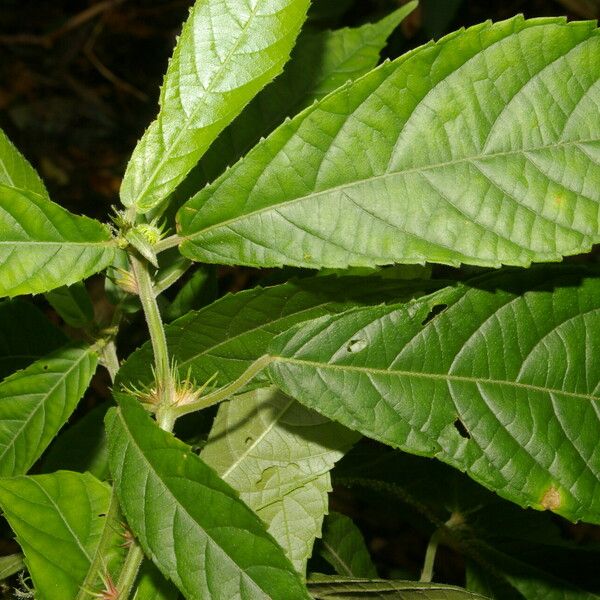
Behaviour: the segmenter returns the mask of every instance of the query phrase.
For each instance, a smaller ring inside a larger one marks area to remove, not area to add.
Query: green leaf
[[[63,600],[76,597],[82,584],[101,536],[110,499],[110,487],[98,481],[89,474],[61,471],[53,474],[34,476],[23,476],[0,480],[0,505],[24,552],[26,565],[36,590],[36,597],[40,600]],[[115,532],[114,559],[118,558],[117,536]],[[103,567],[110,569],[113,563],[109,560]]]
[[[25,569],[25,565],[22,554],[13,554],[0,557],[0,581],[1,581],[15,574],[16,573]]]
[[[361,532],[350,518],[342,514],[334,512],[326,517],[321,548],[321,554],[340,576],[371,579],[377,578],[377,572],[373,563]]]
[[[78,282],[70,286],[63,286],[46,293],[46,298],[51,305],[66,323],[73,327],[80,328],[84,328],[90,325],[94,318],[94,309],[91,300],[83,283]]]
[[[259,287],[224,297],[197,312],[188,314],[165,328],[170,357],[175,360],[181,377],[189,376],[200,384],[218,372],[218,383],[223,385],[236,379],[258,358],[263,355],[272,338],[297,323],[333,312],[338,312],[359,304],[377,304],[390,299],[398,301],[419,295],[442,284],[438,282],[413,282],[388,280],[377,278],[354,278],[319,277],[291,281],[285,284],[264,288]],[[129,357],[119,370],[116,380],[117,389],[122,384],[146,385],[152,383],[152,375],[147,367],[152,361],[152,347],[148,342]]]
[[[600,196],[600,120],[596,118],[600,85],[600,35],[593,22],[570,22],[555,18],[528,20],[518,17],[502,23],[478,25],[417,49],[336,91],[279,128],[213,184],[198,193],[178,212],[183,254],[197,261],[262,266],[342,267],[430,261],[454,265],[462,263],[490,266],[505,264],[524,266],[534,261],[552,261],[589,250],[600,238],[598,207]]]
[[[145,560],[141,567],[138,579],[137,586],[133,600],[177,600],[179,592],[170,582],[167,582],[158,569],[150,561]]]
[[[144,550],[166,577],[172,580],[188,600],[244,598],[308,598],[305,589],[287,558],[268,533],[260,520],[238,497],[237,493],[184,444],[157,426],[137,401],[124,396],[119,409],[112,409],[107,416],[110,464],[120,504],[129,524]]]
[[[197,268],[188,281],[182,287],[164,313],[164,317],[166,321],[171,321],[183,316],[192,310],[201,308],[214,301],[218,295],[218,285],[215,269],[209,266]]]
[[[595,492],[600,472],[599,424],[600,368],[594,358],[600,349],[600,278],[597,270],[573,267],[522,270],[509,270],[476,279],[405,305],[359,309],[305,323],[277,337],[269,350],[277,359],[267,368],[271,378],[284,392],[326,416],[379,441],[418,454],[436,457],[462,470],[502,496],[524,506],[552,510],[572,520],[600,521],[600,497]]]
[[[65,285],[70,285],[103,269],[111,262],[115,251],[108,228],[95,220],[73,214],[42,196],[29,192],[0,185],[0,297],[43,292]]]
[[[110,404],[109,402],[104,402],[91,410],[58,436],[50,446],[42,461],[41,470],[47,473],[62,469],[81,472],[87,471],[100,480],[109,479],[108,452],[103,421]]]
[[[17,149],[8,138],[4,132],[0,129],[0,185],[19,189],[35,193],[43,197],[48,198],[48,193],[42,181],[36,171]]]
[[[17,370],[27,366],[37,359],[62,346],[67,342],[66,336],[48,320],[40,310],[32,304],[21,300],[16,299],[0,301],[0,380]]]
[[[289,116],[293,116],[313,102],[322,98],[340,86],[365,74],[377,65],[381,51],[391,33],[408,14],[414,10],[417,2],[410,2],[376,23],[369,23],[357,28],[345,28],[332,31],[306,32],[301,34],[282,75],[276,79],[255,98],[235,121],[219,137],[207,152],[198,165],[199,172],[191,175],[192,181],[186,181],[183,185],[186,195],[181,199],[186,200],[208,182],[220,175],[226,166],[236,161],[253,147],[264,136],[268,135]],[[183,196],[184,190],[178,190],[178,196]]]
[[[125,206],[134,206],[138,212],[146,212],[161,203],[183,179],[218,135],[241,111],[257,92],[283,70],[306,14],[310,0],[242,0],[232,3],[226,0],[202,0],[196,2],[185,24],[167,71],[160,97],[160,113],[137,145],[126,171],[121,190],[121,199]]]
[[[98,359],[93,349],[84,346],[59,349],[50,355],[37,361],[25,369],[10,376],[0,383],[0,476],[20,475],[26,473],[39,457],[70,416],[86,389],[96,368]]]
[[[331,489],[330,470],[357,439],[358,435],[306,408],[272,388],[255,390],[241,395],[231,401],[221,404],[207,443],[199,456],[239,493],[242,500],[267,524],[269,532],[283,548],[299,573],[304,573],[316,537],[320,537],[323,518],[328,509],[328,493]]]
[[[413,508],[429,521],[430,528],[423,531],[427,536],[438,530],[443,531],[442,542],[462,553],[468,562],[467,585],[469,589],[498,600],[588,600],[599,597],[587,590],[597,590],[597,568],[600,552],[598,544],[580,544],[566,536],[564,525],[547,512],[525,511],[481,487],[461,473],[439,462],[409,455],[370,443],[357,445],[336,467],[335,485],[370,490],[377,494],[377,505],[365,507],[369,512],[390,504],[390,497],[400,501],[392,504],[392,512],[413,527],[418,520]]]
[[[358,598],[384,598],[388,600],[485,600],[484,597],[457,587],[434,583],[423,583],[419,582],[386,580],[377,579],[373,580],[354,578],[329,577],[321,575],[312,581],[307,582],[309,590],[314,600],[352,600]]]

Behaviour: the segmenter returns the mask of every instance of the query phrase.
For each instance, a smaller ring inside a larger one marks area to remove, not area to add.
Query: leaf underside
[[[107,417],[110,464],[119,501],[128,522],[144,550],[167,578],[172,580],[188,600],[244,598],[250,599],[287,598],[291,600],[308,598],[303,585],[282,551],[267,533],[261,521],[238,497],[236,492],[184,444],[168,433],[160,430],[137,401],[125,396],[120,399],[121,408],[111,410]]]
[[[157,118],[149,127],[135,149],[126,171],[121,190],[121,200],[125,206],[135,206],[138,212],[147,212],[167,197],[183,179],[222,130],[237,116],[252,97],[282,70],[306,15],[309,0],[210,0],[194,3],[168,67],[160,97],[161,109]]]
[[[284,392],[326,416],[375,439],[416,454],[436,457],[462,470],[487,487],[520,505],[552,510],[572,520],[600,521],[600,448],[597,443],[600,432],[600,367],[596,358],[600,350],[600,278],[597,271],[574,267],[496,273],[437,293],[409,304],[392,307],[363,308],[307,323],[277,337],[269,350],[277,359],[268,368],[270,378]]]
[[[331,489],[330,470],[360,435],[352,432],[306,408],[272,388],[263,388],[240,395],[231,401],[221,404],[207,443],[200,456],[210,466],[228,483],[239,492],[242,500],[267,524],[269,532],[283,548],[299,573],[305,572],[315,538],[320,537],[323,518],[328,510],[328,493]]]
[[[110,264],[114,255],[114,249],[108,229],[100,223],[89,218],[75,215],[47,199],[37,194],[0,185],[0,297],[45,292],[64,285],[70,285],[100,271]]]
[[[341,267],[430,261],[454,265],[462,263],[486,266],[512,265],[527,266],[533,261],[558,261],[564,256],[585,252],[600,239],[600,121],[597,117],[600,100],[600,36],[593,22],[567,22],[557,18],[525,20],[519,16],[499,24],[484,23],[423,46],[336,91],[280,127],[215,182],[196,195],[178,213],[183,255],[198,261],[267,267],[280,265]]]

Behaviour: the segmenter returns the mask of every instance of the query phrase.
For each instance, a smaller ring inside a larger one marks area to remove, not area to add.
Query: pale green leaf
[[[392,600],[485,600],[484,596],[455,587],[436,583],[425,583],[410,581],[385,580],[377,579],[372,580],[356,578],[329,577],[320,575],[308,583],[309,590],[314,600],[349,600],[374,598]]]
[[[75,215],[47,199],[36,194],[0,185],[0,297],[43,292],[65,285],[70,285],[103,269],[110,263],[114,255],[114,245],[107,227],[92,219]]]
[[[48,198],[48,193],[42,181],[36,171],[17,149],[8,138],[4,132],[0,129],[0,185],[6,186],[36,193],[41,196]]]
[[[32,304],[19,299],[0,301],[0,380],[17,370],[26,367],[37,359],[64,345],[67,341],[66,336],[48,320],[40,310]]]
[[[570,22],[555,18],[527,20],[518,16],[508,21],[478,25],[412,51],[336,91],[283,125],[216,181],[191,199],[178,213],[183,254],[197,261],[262,266],[342,267],[430,261],[454,265],[462,263],[491,266],[560,260],[564,256],[585,252],[600,239],[600,118],[600,35],[593,22]]]
[[[235,118],[258,91],[279,74],[288,58],[306,14],[310,0],[198,0],[192,8],[170,62],[161,91],[159,115],[147,130],[135,149],[126,171],[121,190],[121,198],[124,206],[134,206],[138,212],[147,212],[167,197],[183,179],[222,130]]]
[[[199,163],[198,168],[201,172],[183,186],[188,194],[186,200],[206,183],[219,176],[226,166],[233,163],[246,153],[263,137],[269,134],[289,116],[293,116],[313,102],[322,98],[340,86],[365,74],[377,65],[381,52],[389,36],[398,25],[416,7],[416,2],[410,2],[376,23],[368,23],[362,26],[331,31],[309,31],[301,34],[283,73],[265,89],[246,107],[241,115],[222,133]],[[183,190],[177,190],[179,196]]]
[[[39,457],[70,416],[86,389],[96,368],[98,359],[94,349],[83,347],[65,347],[37,361],[25,369],[17,372],[0,383],[0,476],[20,475],[26,473]]]
[[[46,293],[46,298],[51,305],[66,323],[72,327],[81,328],[89,327],[94,318],[94,309],[91,300],[83,283],[77,282],[70,286],[63,286]]]
[[[196,312],[188,314],[165,328],[170,355],[175,360],[181,377],[189,376],[201,385],[217,372],[217,384],[224,385],[239,377],[250,364],[264,354],[267,346],[274,336],[303,321],[358,305],[378,304],[382,302],[407,300],[440,286],[441,282],[416,282],[382,279],[378,277],[360,278],[317,277],[291,281],[284,284],[265,288],[259,287],[224,297]],[[147,367],[152,361],[152,346],[148,342],[121,366],[116,381],[117,385],[144,385],[152,383],[152,374]]]
[[[269,532],[283,548],[299,573],[305,573],[307,559],[311,556],[314,539],[320,537],[323,518],[328,509],[328,493],[331,489],[330,470],[357,439],[358,435],[306,408],[272,388],[263,388],[243,394],[220,406],[207,443],[199,456],[239,493],[242,500],[267,524]]]
[[[305,323],[277,337],[269,350],[277,358],[267,369],[275,385],[307,406],[367,436],[412,453],[436,457],[460,469],[501,496],[525,506],[552,510],[572,520],[600,521],[599,469],[600,403],[600,366],[595,358],[600,351],[600,278],[597,270],[571,266],[491,274],[405,305],[363,308]]]
[[[321,546],[321,554],[334,569],[338,575],[349,577],[372,579],[377,577],[377,572],[373,563],[361,532],[350,518],[340,513],[333,512],[326,517]]]
[[[267,532],[261,521],[238,497],[237,493],[227,484],[187,446],[157,426],[137,401],[124,396],[119,409],[111,409],[107,418],[110,464],[120,504],[129,524],[147,555],[151,557],[162,573],[176,585],[188,600],[244,598],[248,599],[285,598],[291,600],[308,598],[305,588],[281,549]]]
[[[83,582],[104,529],[105,516],[110,500],[110,487],[87,474],[60,471],[53,474],[0,479],[0,505],[24,552],[26,565],[36,590],[36,600],[63,600],[75,598]],[[118,540],[114,531],[114,558],[118,557]],[[109,561],[102,566],[110,570],[112,563]]]

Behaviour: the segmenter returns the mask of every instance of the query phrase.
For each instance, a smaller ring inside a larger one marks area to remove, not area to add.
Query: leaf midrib
[[[442,380],[446,382],[460,382],[478,385],[499,385],[548,394],[553,394],[576,398],[581,400],[600,401],[600,397],[589,394],[568,391],[515,381],[440,373],[422,372],[358,366],[354,365],[346,365],[332,364],[309,360],[297,359],[280,356],[272,356],[274,363],[286,363],[295,365],[312,367],[317,369],[334,370],[345,372],[350,372],[423,379],[432,380]]]
[[[541,152],[550,149],[564,148],[589,143],[595,143],[600,141],[592,138],[544,145],[528,148],[486,154],[474,155],[453,160],[403,169],[385,173],[345,183],[316,192],[310,193],[290,200],[278,202],[255,210],[244,213],[208,226],[189,235],[179,235],[183,241],[193,241],[214,229],[222,228],[251,217],[272,210],[277,210],[283,207],[288,207],[301,202],[311,200],[337,192],[342,192],[354,186],[366,184],[375,181],[413,173],[419,173],[465,163],[473,163],[482,162],[500,157]],[[206,204],[197,209],[186,205],[181,209],[193,213],[200,213]]]
[[[265,437],[275,426],[279,422],[283,416],[290,408],[295,401],[290,398],[288,402],[283,406],[281,408],[276,415],[276,418],[272,418],[271,421],[261,434],[257,438],[254,443],[247,447],[221,476],[225,480],[231,473],[234,470],[245,460],[249,453],[253,450],[262,442]]]
[[[70,375],[73,370],[86,358],[92,353],[91,349],[86,349],[76,361],[74,361],[70,368],[64,372],[62,377],[59,377],[54,386],[44,394],[40,401],[29,415],[17,432],[12,437],[0,453],[0,463],[1,463],[8,449],[13,447],[16,441],[21,435],[23,430],[40,408],[54,392],[58,386],[62,384]],[[31,391],[26,394],[31,396]],[[15,464],[16,462],[16,455],[15,457]]]
[[[128,433],[126,442],[134,446],[150,471],[155,475],[167,491],[171,498],[176,502],[175,508],[184,512],[187,516],[198,528],[213,544],[240,572],[244,581],[251,582],[252,586],[262,593],[264,592],[260,585],[249,575],[245,571],[236,561],[209,533],[185,507],[181,502],[178,497],[167,484],[161,475],[148,458],[132,432],[122,414],[120,409],[117,413],[123,428]],[[219,491],[199,482],[193,482],[213,491]],[[183,581],[180,575],[180,580],[183,587]],[[147,518],[144,512],[144,520]],[[201,459],[197,456],[196,458]]]
[[[312,310],[319,309],[331,304],[336,304],[336,301],[329,300],[286,315],[280,316],[275,319],[261,323],[242,332],[228,337],[209,347],[178,363],[179,369],[202,356],[213,354],[216,349],[229,343],[234,342],[248,334],[252,334],[268,326],[275,325],[282,320],[306,313]],[[249,359],[244,358],[237,359],[248,363],[252,361],[252,358]],[[226,358],[233,361],[234,357],[229,356],[217,358]],[[282,332],[278,332],[273,335],[277,335]],[[289,297],[288,301],[293,299]]]
[[[17,245],[36,246],[60,245],[61,246],[85,246],[87,247],[104,246],[108,248],[112,246],[116,246],[115,241],[110,239],[97,242],[72,242],[67,240],[63,241],[58,240],[56,241],[39,241],[19,240],[15,241],[5,240],[0,240],[0,246],[4,245],[13,246]]]
[[[185,120],[184,124],[180,129],[169,148],[165,152],[148,178],[144,187],[133,202],[134,206],[140,204],[140,200],[146,197],[160,171],[163,167],[170,159],[171,155],[184,134],[188,131],[190,123],[194,122],[198,114],[204,107],[204,102],[199,102],[196,106]],[[238,50],[241,43],[241,40],[245,38],[249,26],[254,20],[259,9],[260,1],[258,1],[253,9],[236,42],[221,64],[207,88],[203,88],[202,97],[206,97],[212,92],[214,87],[221,79],[225,70],[229,65],[231,58]]]

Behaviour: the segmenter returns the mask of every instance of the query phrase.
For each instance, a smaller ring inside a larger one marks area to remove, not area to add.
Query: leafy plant
[[[592,259],[535,267],[589,251],[600,239],[600,34],[595,23],[518,17],[458,31],[377,66],[388,36],[417,5],[412,1],[377,22],[333,31],[301,30],[310,0],[197,0],[184,26],[161,88],[160,111],[135,148],[121,186],[122,207],[108,224],[73,214],[53,202],[35,171],[4,134],[0,135],[0,287],[0,405],[0,505],[22,551],[1,559],[3,578],[26,569],[37,598],[201,599],[492,598],[597,598],[598,582],[547,567],[562,552],[578,553],[597,564],[597,547],[581,548],[560,536],[548,514],[525,511],[515,505],[600,524],[600,365],[600,273]],[[333,478],[340,486],[368,490],[367,501],[388,503],[430,537],[421,575],[381,578],[359,528],[349,517],[327,509]],[[218,297],[215,264],[287,268],[268,272],[266,284]],[[467,558],[466,589],[432,582],[437,545],[449,545]],[[112,400],[68,423],[100,363],[113,380]],[[151,339],[123,361],[119,333],[143,313]],[[109,318],[98,315],[82,280],[102,272],[114,312]],[[26,294],[42,294],[67,327],[52,325]],[[313,27],[335,12],[318,3],[310,21]],[[419,267],[425,263],[488,268],[435,269]],[[362,435],[402,451],[361,441]],[[182,283],[193,261],[203,263]],[[494,533],[493,514],[505,529]]]

